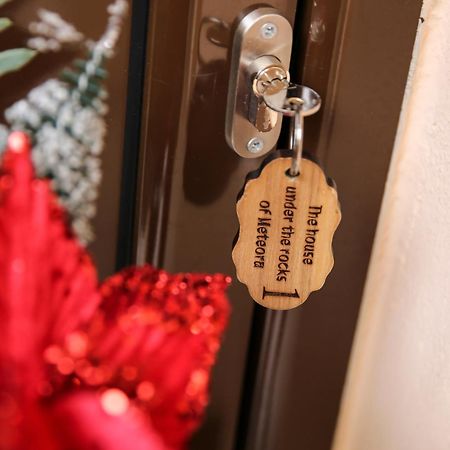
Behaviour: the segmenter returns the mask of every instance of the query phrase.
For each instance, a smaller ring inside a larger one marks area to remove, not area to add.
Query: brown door
[[[325,286],[298,309],[287,312],[269,312],[252,302],[245,287],[235,281],[230,290],[233,315],[214,375],[211,402],[205,423],[193,441],[191,449],[220,450],[325,450],[330,448],[351,344],[408,70],[421,5],[421,1],[321,0],[275,0],[269,4],[280,10],[294,26],[294,48],[291,67],[292,79],[312,87],[320,93],[324,101],[321,113],[306,121],[306,148],[319,157],[327,172],[337,183],[344,217],[335,238],[335,267]],[[150,262],[173,271],[202,271],[235,274],[231,259],[231,245],[237,229],[235,199],[248,171],[255,169],[260,161],[240,158],[225,143],[224,126],[228,82],[230,45],[235,22],[245,9],[256,5],[248,0],[194,0],[189,2],[153,0],[148,4],[135,1],[133,7],[128,110],[117,265]]]
[[[294,46],[291,63],[291,79],[316,89],[324,99],[320,113],[306,120],[306,149],[316,155],[337,184],[344,217],[334,240],[335,266],[323,289],[313,294],[304,305],[288,312],[270,312],[253,303],[245,287],[234,281],[229,294],[234,312],[213,377],[212,397],[205,422],[190,446],[196,450],[326,450],[330,448],[370,252],[399,115],[421,4],[421,0],[274,0],[269,4],[279,10],[294,26]],[[103,276],[113,272],[116,252],[116,266],[148,262],[172,271],[194,271],[235,273],[231,258],[231,245],[237,229],[235,201],[247,173],[259,166],[260,160],[240,158],[225,142],[225,114],[228,84],[230,45],[236,20],[256,3],[249,0],[133,0],[129,24],[116,57],[109,66],[111,95],[108,138],[104,161],[104,177],[96,226],[98,239],[92,248]],[[105,26],[99,20],[108,1],[78,1],[75,8],[71,2],[32,0],[11,3],[3,11],[19,25],[30,21],[30,9],[43,6],[57,11],[95,37]],[[13,77],[18,92],[2,89],[2,108],[21,96],[39,80],[49,76],[48,66],[59,70],[74,55],[48,56]],[[23,36],[9,33],[10,41],[19,41]],[[5,87],[13,78],[4,78]]]

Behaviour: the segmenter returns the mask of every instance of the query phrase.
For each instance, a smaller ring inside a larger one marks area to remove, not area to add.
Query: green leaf
[[[25,65],[34,58],[37,52],[36,51],[24,48],[16,48],[0,52],[0,77],[7,73],[18,70]]]
[[[12,25],[12,21],[8,18],[0,18],[0,32],[4,31]]]

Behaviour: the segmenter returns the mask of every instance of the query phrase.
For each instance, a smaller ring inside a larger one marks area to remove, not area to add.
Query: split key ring
[[[321,98],[319,94],[311,88],[293,83],[290,83],[286,89],[286,96],[281,104],[279,95],[275,94],[263,94],[263,99],[267,106],[273,110],[291,118],[290,127],[290,147],[293,152],[291,166],[289,170],[289,175],[293,177],[300,174],[300,169],[303,149],[304,133],[304,117],[312,115],[319,111],[321,104]]]

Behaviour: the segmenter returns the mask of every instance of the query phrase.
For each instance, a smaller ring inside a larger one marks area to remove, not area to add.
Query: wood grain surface
[[[264,166],[258,177],[247,182],[237,205],[237,212],[240,224],[239,233],[232,255],[236,268],[238,280],[247,285],[250,294],[255,301],[268,308],[280,310],[291,309],[303,303],[311,292],[321,288],[334,264],[332,248],[332,238],[341,218],[340,209],[336,191],[328,182],[321,168],[309,159],[302,159],[300,176],[292,177],[287,174],[292,159],[281,157],[273,160]]]

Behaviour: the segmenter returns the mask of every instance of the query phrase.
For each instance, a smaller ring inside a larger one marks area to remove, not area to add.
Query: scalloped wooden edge
[[[312,173],[316,172],[320,174],[318,186],[322,186],[325,190],[323,194],[325,198],[330,195],[335,206],[332,210],[334,211],[334,220],[327,222],[327,230],[329,245],[325,256],[322,256],[321,263],[316,265],[314,272],[309,278],[309,285],[306,293],[301,295],[298,299],[290,299],[263,301],[257,295],[253,295],[253,286],[258,284],[254,279],[254,275],[250,269],[246,271],[242,270],[241,257],[242,248],[244,245],[241,238],[243,231],[244,213],[243,209],[247,198],[251,195],[255,185],[268,180],[269,175],[273,170],[274,166],[282,164],[289,168],[290,161],[290,157],[281,157],[264,162],[259,170],[251,173],[247,179],[243,189],[240,194],[237,204],[237,214],[239,222],[239,229],[232,252],[232,258],[236,268],[236,273],[238,280],[247,286],[250,295],[255,301],[263,306],[273,309],[291,309],[305,302],[311,293],[322,288],[334,265],[334,259],[332,243],[334,235],[338,227],[341,220],[341,215],[339,202],[334,182],[326,176],[321,167],[316,163],[306,158],[302,160],[303,174],[305,170],[305,166],[311,169]],[[285,172],[284,167],[278,172],[284,174]],[[259,283],[259,290],[262,286],[261,281]],[[270,181],[266,184],[270,185]]]

